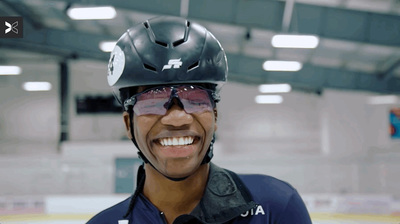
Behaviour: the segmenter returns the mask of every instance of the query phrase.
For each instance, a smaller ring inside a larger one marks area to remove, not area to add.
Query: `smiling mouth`
[[[181,146],[192,145],[195,141],[197,138],[198,137],[190,136],[185,136],[181,137],[175,137],[161,138],[156,140],[160,145],[165,146]]]

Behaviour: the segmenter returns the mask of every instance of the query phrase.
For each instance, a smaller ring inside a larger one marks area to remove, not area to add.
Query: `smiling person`
[[[217,120],[218,116],[216,104],[220,100],[219,95],[222,85],[226,82],[228,72],[226,55],[217,39],[201,25],[176,17],[157,17],[134,26],[121,36],[111,54],[108,69],[108,82],[114,94],[124,109],[123,118],[128,136],[139,150],[138,155],[144,161],[138,172],[138,182],[134,194],[126,200],[99,213],[90,220],[89,224],[139,224],[220,223],[251,224],[255,223],[276,224],[310,224],[311,220],[302,199],[294,188],[287,183],[267,175],[240,175],[220,167],[210,162],[213,156],[214,133],[217,129]]]

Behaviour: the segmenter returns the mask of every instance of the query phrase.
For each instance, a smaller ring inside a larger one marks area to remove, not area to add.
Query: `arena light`
[[[276,47],[277,48],[307,48],[311,49],[317,47],[319,43],[319,39],[317,36],[309,35],[274,35],[271,41],[272,46]]]
[[[380,96],[373,96],[368,98],[367,103],[370,104],[374,105],[387,104],[395,104],[399,103],[399,98],[395,95],[382,95]]]
[[[0,66],[0,75],[17,75],[21,74],[22,70],[21,67],[17,66]]]
[[[104,6],[100,7],[78,7],[70,8],[67,10],[67,14],[71,19],[76,20],[94,20],[111,19],[115,18],[117,13],[116,12],[115,8],[111,6]]]
[[[301,70],[303,64],[297,61],[265,61],[263,64],[263,69],[267,71],[297,71]]]
[[[261,93],[286,93],[291,91],[291,86],[288,84],[262,84],[264,85],[260,85],[259,88],[258,88]]]
[[[23,89],[27,91],[47,91],[51,90],[52,86],[51,83],[47,82],[25,82],[23,85]]]
[[[99,48],[104,52],[111,52],[114,48],[116,44],[116,41],[103,41],[99,43]]]
[[[257,95],[255,98],[255,102],[258,104],[279,104],[283,102],[283,97],[279,95]]]

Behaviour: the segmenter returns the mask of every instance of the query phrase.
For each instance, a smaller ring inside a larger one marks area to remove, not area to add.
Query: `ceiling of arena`
[[[321,91],[326,88],[330,88],[369,91],[385,94],[400,94],[400,0],[240,0],[153,0],[139,1],[115,0],[111,1],[99,0],[1,0],[0,5],[0,16],[22,16],[24,20],[24,39],[0,39],[0,64],[39,60],[50,57],[59,60],[69,60],[90,59],[108,61],[109,53],[100,52],[99,42],[106,40],[117,40],[124,31],[134,24],[155,16],[164,15],[182,16],[203,24],[219,39],[227,54],[231,81],[252,84],[275,83],[289,83],[295,88],[312,91]],[[312,34],[320,37],[320,45],[314,49],[284,49],[271,47],[271,36],[280,33],[303,34]],[[111,5],[117,9],[117,17],[111,20],[102,20],[80,21],[72,20],[65,14],[68,8],[74,6],[94,6]],[[265,60],[294,60],[303,62],[303,68],[297,72],[267,72],[262,69],[262,65]]]

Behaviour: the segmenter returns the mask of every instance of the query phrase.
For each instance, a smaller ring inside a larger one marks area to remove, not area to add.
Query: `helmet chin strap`
[[[130,132],[132,136],[131,140],[134,144],[138,150],[138,157],[145,163],[147,163],[151,165],[155,170],[168,179],[174,181],[181,181],[187,179],[190,175],[184,177],[178,178],[169,177],[158,170],[144,155],[141,151],[136,141],[134,136],[133,121],[133,106],[129,106],[128,109],[129,118],[130,124]],[[201,164],[205,164],[210,162],[213,156],[213,144],[215,140],[215,135],[214,135],[207,152],[201,163]]]

